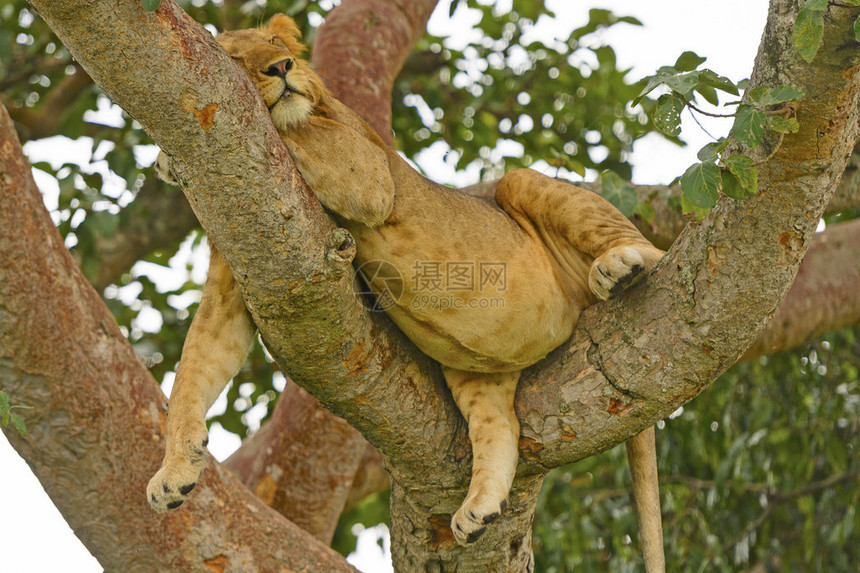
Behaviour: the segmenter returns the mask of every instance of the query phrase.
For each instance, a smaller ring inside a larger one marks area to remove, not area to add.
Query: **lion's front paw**
[[[588,279],[589,287],[598,298],[606,300],[618,294],[633,283],[645,268],[646,263],[639,251],[633,247],[624,246],[612,249],[604,253],[593,262],[590,270]]]
[[[451,525],[452,531],[457,542],[462,545],[473,543],[483,535],[488,525],[496,521],[507,506],[507,499],[493,495],[479,493],[475,495],[469,495],[452,518]]]
[[[196,440],[185,449],[190,452],[186,455],[176,455],[166,456],[163,465],[150,481],[147,487],[147,498],[152,508],[159,513],[181,506],[198,481],[201,473],[205,466],[206,454],[205,448],[207,439]]]

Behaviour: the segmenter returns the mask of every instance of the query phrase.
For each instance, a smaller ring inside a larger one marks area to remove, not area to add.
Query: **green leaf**
[[[705,100],[712,105],[716,106],[719,105],[719,99],[716,90],[711,86],[704,84],[700,82],[700,84],[694,90],[703,96]]]
[[[826,10],[828,4],[828,0],[807,0],[803,8],[815,11],[822,11]]]
[[[731,94],[736,96],[739,95],[739,85],[737,85],[729,79],[723,76],[717,74],[711,70],[706,69],[698,71],[700,84],[708,85],[714,88]]]
[[[601,196],[607,200],[620,211],[625,217],[629,217],[633,214],[638,201],[635,189],[629,183],[625,181],[617,174],[611,171],[607,171],[601,174]]]
[[[726,167],[738,180],[744,191],[748,195],[755,195],[758,191],[758,170],[752,159],[744,155],[733,155],[725,160]]]
[[[669,88],[683,95],[689,94],[699,83],[699,77],[698,72],[694,71],[673,76],[669,76],[663,81]]]
[[[781,104],[802,99],[804,96],[804,92],[797,88],[790,86],[777,86],[764,91],[759,100],[760,106],[768,106]]]
[[[5,391],[0,391],[0,418],[6,419],[8,415],[10,408],[10,403],[8,395]],[[7,423],[9,422],[5,422],[4,425]]]
[[[724,138],[720,138],[718,141],[712,142],[707,144],[700,149],[697,154],[697,158],[704,162],[707,161],[716,161],[719,155],[728,145],[728,140]]]
[[[738,140],[753,148],[759,145],[763,136],[767,118],[765,111],[745,105],[741,105],[739,109],[732,130],[732,132]]]
[[[667,77],[670,77],[671,74],[662,71],[658,71],[658,74],[644,78],[643,81],[646,79],[648,80],[645,86],[636,98],[632,99],[631,105],[635,106],[649,93],[664,82]]]
[[[141,4],[145,10],[152,12],[156,11],[160,7],[161,0],[141,0]]]
[[[722,193],[731,198],[740,200],[748,197],[737,177],[728,171],[721,171],[721,187]]]
[[[709,209],[699,207],[689,200],[685,194],[680,197],[680,205],[681,211],[685,214],[691,214],[695,216],[696,220],[701,220],[708,213]]]
[[[10,416],[10,420],[13,427],[22,435],[26,435],[27,429],[24,421],[22,417],[17,414],[13,413]]]
[[[796,133],[799,129],[799,123],[797,119],[793,117],[786,119],[779,116],[771,116],[768,121],[768,127],[772,130],[781,133]]]
[[[799,12],[794,26],[793,37],[793,43],[799,54],[807,63],[812,61],[823,42],[824,24],[823,12],[810,9],[806,7]]]
[[[665,84],[671,89],[683,95],[687,95],[698,86],[699,82],[698,72],[690,72],[679,74],[677,70],[673,67],[667,66],[662,66],[655,75],[644,78],[642,81],[648,81],[637,97],[632,100],[631,105],[635,106],[649,93],[660,85]]]
[[[860,17],[858,17],[855,21],[854,26],[855,38],[859,43],[860,41]],[[856,1],[860,2],[860,0]]]
[[[684,196],[692,203],[701,208],[709,209],[715,206],[719,197],[720,177],[720,169],[714,162],[702,162],[690,166],[682,176],[680,180],[680,185]]]
[[[700,65],[706,61],[706,57],[701,57],[691,51],[684,51],[678,58],[674,66],[679,72],[686,72],[694,70]]]
[[[663,133],[670,136],[677,137],[681,131],[681,113],[685,106],[685,101],[677,95],[675,93],[662,95],[658,100],[657,106],[653,114],[653,120],[656,128]]]
[[[652,224],[656,216],[656,211],[650,202],[639,201],[634,208],[634,214],[648,224]]]
[[[763,107],[763,104],[761,102],[767,92],[769,88],[763,86],[759,86],[748,91],[746,95],[746,105],[754,105],[754,107]]]

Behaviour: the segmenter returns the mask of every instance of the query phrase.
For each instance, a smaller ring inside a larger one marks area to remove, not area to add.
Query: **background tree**
[[[858,51],[844,36],[852,11],[836,5],[827,11],[827,43],[810,66],[779,45],[763,43],[756,83],[773,83],[779,69],[802,70],[791,82],[831,86],[840,93],[798,110],[807,120],[798,136],[789,136],[761,178],[759,188],[786,201],[785,209],[773,209],[767,196],[740,205],[727,201],[682,241],[671,264],[642,291],[642,297],[685,287],[690,301],[744,309],[705,334],[695,310],[665,314],[688,325],[691,341],[662,340],[675,349],[642,346],[689,377],[657,370],[649,381],[615,363],[613,349],[631,345],[606,334],[627,318],[625,333],[660,312],[660,302],[617,304],[614,325],[595,308],[569,345],[526,376],[518,408],[525,421],[519,499],[495,541],[465,553],[452,546],[446,518],[461,496],[469,460],[462,432],[433,366],[405,345],[385,320],[355,309],[348,266],[313,268],[293,255],[290,288],[272,288],[262,274],[244,283],[270,351],[305,387],[363,431],[384,453],[395,477],[395,543],[417,539],[399,560],[460,559],[481,568],[506,546],[514,569],[530,551],[527,521],[538,502],[537,561],[547,568],[585,561],[636,564],[638,550],[624,537],[636,530],[619,485],[600,491],[608,473],[623,474],[621,461],[596,458],[555,475],[540,501],[535,498],[545,468],[595,453],[670,413],[704,387],[749,344],[784,293],[856,135],[854,77],[838,77]],[[29,437],[10,436],[73,523],[89,523],[85,509],[98,506],[103,523],[128,522],[115,531],[81,529],[80,536],[105,567],[123,569],[236,564],[255,552],[260,563],[337,560],[248,497],[214,463],[196,509],[159,519],[150,515],[139,492],[158,462],[158,392],[124,348],[125,335],[158,380],[174,368],[193,306],[194,283],[161,293],[144,274],[127,272],[137,259],[163,265],[197,223],[182,195],[158,187],[134,159],[133,146],[149,141],[134,120],[112,128],[85,121],[83,114],[105,98],[51,32],[23,3],[4,5],[3,88],[10,114],[24,139],[59,133],[92,135],[94,148],[127,183],[115,189],[73,164],[54,170],[62,186],[54,221],[65,238],[48,244],[33,239],[52,235],[29,186],[20,157],[4,145],[3,288],[4,365],[2,382],[15,402],[38,406],[28,418]],[[563,173],[608,169],[629,178],[624,152],[651,125],[625,105],[640,93],[616,67],[611,48],[580,42],[591,32],[620,20],[601,10],[566,43],[521,45],[521,34],[547,9],[540,3],[520,2],[506,15],[480,4],[484,37],[458,53],[421,34],[433,3],[351,1],[331,12],[324,26],[316,29],[329,6],[303,2],[266,5],[183,5],[194,18],[222,29],[249,26],[279,10],[297,15],[314,47],[313,60],[338,95],[365,116],[410,157],[436,141],[448,143],[459,166],[475,161],[489,180],[507,168],[543,158]],[[736,393],[696,401],[666,427],[682,436],[699,425],[701,439],[662,440],[669,550],[691,566],[808,563],[830,568],[857,558],[856,368],[850,359],[853,340],[846,333],[800,358],[773,357],[736,375],[746,381],[714,387]],[[379,458],[355,431],[329,415],[298,387],[284,383],[260,349],[228,395],[228,409],[215,421],[243,436],[261,409],[272,419],[227,463],[258,496],[327,544],[341,509],[380,487]],[[183,116],[175,98],[151,90],[154,76],[178,84],[184,58],[210,63],[221,79],[234,73],[168,1],[153,16],[128,1],[101,36],[99,7],[74,12],[62,2],[33,2],[104,88],[172,152],[198,140],[212,84],[204,74],[184,72],[196,95]],[[856,225],[842,223],[817,241],[796,284],[757,352],[771,351],[832,328],[858,322]],[[255,121],[278,161],[261,159],[259,143],[216,149],[198,164],[214,171],[249,160],[264,164],[262,178],[246,177],[246,189],[275,189],[291,168],[251,98],[219,93],[219,120],[230,126],[237,109]],[[260,246],[218,228],[225,219],[199,189],[218,189],[226,198],[244,197],[210,175],[199,174],[198,191],[189,191],[198,214],[233,264],[250,270],[264,256]],[[308,236],[305,249],[289,242],[293,254],[326,245],[337,254],[325,217],[283,190],[275,211]],[[662,192],[646,188],[637,204],[637,222],[654,237],[674,237],[682,222]],[[784,252],[715,231],[745,211],[775,223]],[[106,298],[121,327],[119,332],[75,276],[61,244],[71,247],[83,271]],[[381,411],[392,403],[370,387],[379,380],[409,406],[427,411],[424,419],[407,410],[379,425]],[[829,203],[834,220],[850,220],[857,187],[845,176],[841,203]],[[725,244],[762,261],[761,274],[740,277]],[[797,2],[774,2],[789,12],[771,16],[769,38],[791,29]],[[247,541],[253,529],[277,523],[279,537],[298,535],[298,542]],[[780,223],[779,216],[802,202],[812,223]],[[99,420],[86,434],[63,432],[62,420]],[[768,409],[775,397],[808,408],[799,426],[797,411]],[[129,35],[142,29],[184,40],[179,44],[153,33],[145,45],[134,46]],[[426,484],[429,467],[448,492],[414,493]],[[261,518],[253,522],[223,500],[238,497]],[[158,332],[143,331],[149,309],[158,309],[163,325]],[[606,394],[586,396],[577,390],[592,375]],[[675,353],[688,346],[709,360],[680,362]],[[744,286],[734,295],[720,291],[721,274]],[[242,214],[245,228],[270,229],[273,223]],[[523,152],[504,157],[499,140],[516,140]],[[807,147],[813,139],[834,155],[810,158]],[[98,449],[93,444],[118,434],[117,427],[136,430]],[[316,549],[298,557],[288,546],[297,542]],[[146,560],[131,550],[142,538],[149,549]],[[594,162],[589,148],[606,147],[605,160]],[[65,451],[87,453],[68,468]],[[54,385],[65,379],[94,391],[82,397],[75,384]],[[800,163],[785,182],[778,169]],[[128,54],[139,54],[140,65],[128,71]],[[660,379],[669,388],[665,397],[653,391]],[[342,329],[322,329],[326,321],[346,323]],[[811,189],[801,202],[796,188],[802,183]],[[217,534],[219,550],[202,548]],[[673,332],[650,327],[652,339]],[[694,249],[695,236],[707,237],[707,245]],[[832,391],[809,386],[824,379]],[[181,534],[164,540],[165,527]],[[798,447],[808,464],[796,464]],[[593,475],[585,484],[571,475]],[[783,396],[788,385],[800,398]],[[123,48],[111,62],[112,45]],[[264,558],[277,545],[274,562]]]

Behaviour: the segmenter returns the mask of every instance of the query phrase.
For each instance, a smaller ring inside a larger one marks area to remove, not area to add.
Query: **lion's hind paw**
[[[633,247],[624,246],[612,249],[604,253],[593,262],[590,270],[588,279],[589,287],[598,299],[607,300],[615,296],[632,284],[639,278],[646,266],[646,262],[639,250]]]
[[[451,525],[452,531],[457,542],[462,545],[474,543],[484,534],[488,525],[496,521],[507,506],[507,501],[496,502],[487,500],[482,504],[477,497],[465,501],[452,518]]]

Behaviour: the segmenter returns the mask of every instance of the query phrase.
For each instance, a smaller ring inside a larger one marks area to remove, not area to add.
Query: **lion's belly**
[[[468,253],[422,246],[407,250],[387,247],[388,243],[372,240],[359,236],[358,260],[363,276],[377,294],[381,305],[404,333],[425,353],[446,366],[471,371],[509,371],[522,369],[536,362],[567,339],[584,304],[582,297],[571,297],[571,287],[560,285],[557,271],[543,245],[520,241],[494,246],[492,251],[479,248],[466,249]]]
[[[495,372],[520,370],[538,361],[569,337],[579,311],[575,308],[561,309],[549,315],[545,312],[549,306],[540,301],[534,305],[522,305],[512,310],[506,309],[489,320],[485,315],[489,308],[448,308],[445,299],[437,299],[438,307],[426,308],[424,300],[417,302],[422,306],[420,311],[404,305],[389,310],[388,314],[408,337],[426,354],[444,365],[461,370]]]

